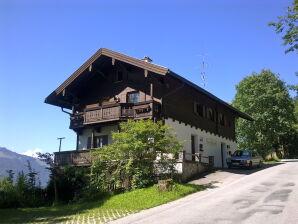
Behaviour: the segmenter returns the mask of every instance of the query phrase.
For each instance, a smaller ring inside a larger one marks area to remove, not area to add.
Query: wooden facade
[[[86,128],[98,127],[102,127],[112,122],[115,123],[130,119],[139,119],[144,118],[158,120],[170,118],[197,128],[223,137],[229,139],[235,140],[235,119],[241,117],[245,119],[252,120],[249,116],[239,111],[210,93],[192,83],[166,68],[146,61],[137,59],[106,49],[100,49],[63,83],[46,98],[45,102],[63,108],[71,110],[70,115],[70,128],[79,134]],[[55,153],[57,165],[76,164],[74,152],[70,152],[68,157],[65,152]],[[82,152],[77,151],[80,155]]]

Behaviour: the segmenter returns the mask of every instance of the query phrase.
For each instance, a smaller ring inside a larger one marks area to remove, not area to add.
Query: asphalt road
[[[261,169],[247,170],[225,170],[216,172],[194,181],[192,183],[202,184],[213,183],[212,187],[205,191],[196,193],[179,200],[134,214],[112,222],[114,224],[133,224],[162,224],[175,223],[192,224],[196,223],[209,224],[220,223],[218,224],[241,223],[261,224],[276,223],[298,224],[298,160],[286,160],[271,166],[266,166]]]

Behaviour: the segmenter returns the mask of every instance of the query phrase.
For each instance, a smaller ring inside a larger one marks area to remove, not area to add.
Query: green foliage
[[[297,102],[298,90],[298,84],[292,84],[294,85],[289,85],[289,89],[292,90],[296,92],[296,99],[295,99]],[[295,73],[295,74],[297,77],[298,79],[298,72]]]
[[[264,156],[269,153],[277,150],[283,147],[287,143],[283,141],[293,126],[295,122],[293,101],[290,97],[285,83],[279,79],[277,75],[268,70],[264,70],[259,74],[253,73],[252,75],[247,77],[236,86],[237,93],[233,102],[233,106],[250,115],[254,118],[254,122],[247,121],[243,119],[239,119],[236,124],[236,130],[238,143],[240,149],[244,149],[257,150],[260,154]]]
[[[91,169],[91,176],[92,184],[103,191],[119,189],[124,189],[128,190],[132,189],[141,188],[153,184],[156,178],[156,175],[172,177],[175,171],[176,158],[178,157],[178,153],[182,146],[180,142],[175,139],[174,135],[171,131],[170,127],[164,125],[160,122],[156,123],[150,120],[144,120],[134,121],[130,120],[120,124],[121,132],[112,132],[113,144],[108,145],[101,149],[97,149],[93,154],[94,159]]]
[[[27,181],[28,187],[30,190],[34,190],[36,186],[37,176],[38,173],[36,172],[35,171],[32,167],[29,161],[27,159],[27,168],[29,172],[28,171],[27,178],[28,176]]]
[[[89,184],[89,171],[86,167],[82,167],[64,166],[66,167],[62,167],[58,170],[56,170],[56,174],[55,176],[57,185],[58,195],[59,200],[63,202],[67,202],[79,200],[82,196],[85,189]],[[53,178],[52,178],[48,188],[51,189],[52,194],[54,194],[54,182]]]
[[[18,203],[17,193],[15,188],[9,178],[5,178],[0,180],[0,208],[6,208],[15,207],[15,204]]]
[[[8,170],[6,171],[8,175],[7,179],[12,183],[13,183],[14,175],[14,174],[13,170]]]
[[[7,171],[9,175],[7,178],[0,180],[0,208],[21,207],[34,207],[47,204],[46,199],[45,201],[46,190],[42,189],[38,186],[36,186],[36,177],[37,173],[33,170],[29,161],[27,167],[29,172],[26,176],[23,172],[18,173],[15,183],[13,185],[13,178],[14,174],[11,170]]]
[[[287,53],[292,51],[296,51],[297,54],[298,52],[298,0],[294,0],[292,7],[288,7],[286,15],[278,17],[279,22],[271,22],[267,25],[274,26],[275,28],[275,32],[277,33],[281,33],[283,34],[282,38],[284,42],[283,41],[283,45],[289,45],[289,48],[284,52]]]

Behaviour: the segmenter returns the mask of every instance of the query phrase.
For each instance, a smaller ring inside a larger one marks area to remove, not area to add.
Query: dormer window
[[[116,73],[115,82],[118,82],[123,81],[123,72],[118,70]]]
[[[139,101],[139,92],[131,92],[127,93],[127,103],[138,103]]]

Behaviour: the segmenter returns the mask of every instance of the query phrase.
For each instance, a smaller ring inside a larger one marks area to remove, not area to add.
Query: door
[[[195,136],[191,135],[191,150],[192,154],[195,154]],[[195,161],[195,157],[196,156],[192,155],[192,161]]]

